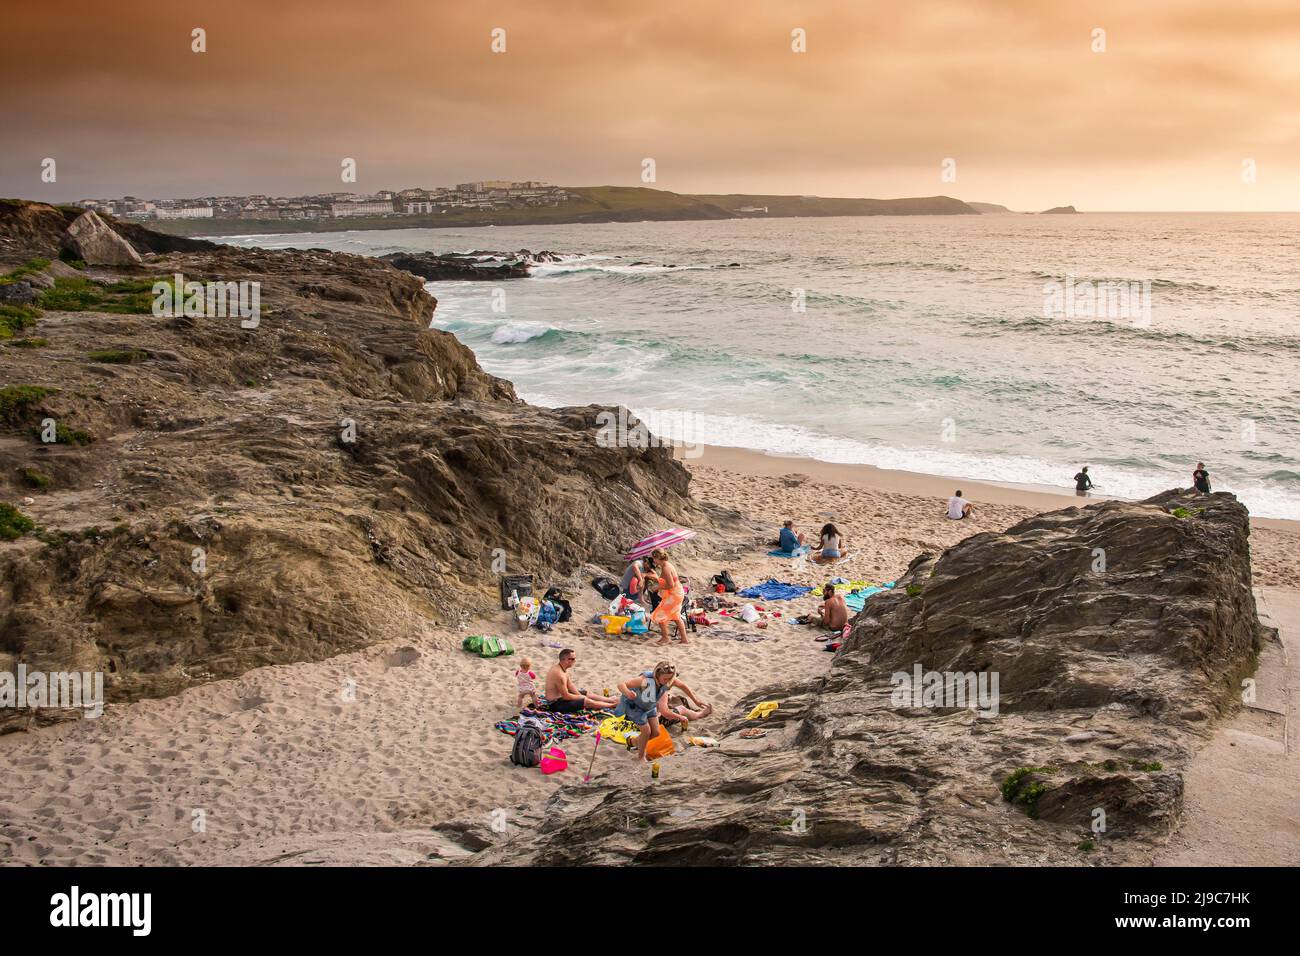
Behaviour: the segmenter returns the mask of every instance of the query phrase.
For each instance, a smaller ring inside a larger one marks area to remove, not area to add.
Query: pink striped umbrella
[[[697,533],[691,530],[679,528],[671,528],[651,535],[638,542],[626,555],[626,560],[632,561],[650,554],[657,548],[667,548],[695,537]]]

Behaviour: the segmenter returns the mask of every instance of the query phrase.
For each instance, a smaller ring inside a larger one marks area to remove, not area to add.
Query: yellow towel
[[[752,720],[757,719],[764,719],[780,707],[779,701],[766,701],[759,704],[748,714],[746,719]]]

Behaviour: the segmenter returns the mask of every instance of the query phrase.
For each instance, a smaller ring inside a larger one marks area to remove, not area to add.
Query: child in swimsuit
[[[538,703],[535,684],[536,674],[531,671],[531,660],[524,656],[519,662],[520,666],[515,672],[518,693],[516,707],[522,707],[525,699],[531,698],[531,706],[536,708]]]

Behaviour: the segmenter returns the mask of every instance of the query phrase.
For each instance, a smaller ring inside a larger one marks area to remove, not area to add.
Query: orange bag
[[[652,760],[671,755],[675,753],[675,746],[665,726],[661,724],[659,734],[648,743],[646,751],[646,757]]]

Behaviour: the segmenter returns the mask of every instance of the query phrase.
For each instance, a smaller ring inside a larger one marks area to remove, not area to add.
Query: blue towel
[[[747,598],[758,598],[766,601],[787,600],[799,597],[814,589],[806,586],[799,586],[783,582],[779,582],[773,579],[737,592],[739,596]]]
[[[810,547],[804,546],[789,552],[778,549],[767,552],[769,556],[789,559],[801,556],[806,555],[810,552]]]
[[[878,587],[872,586],[862,588],[855,593],[845,594],[845,602],[849,609],[856,613],[862,610],[867,599],[873,595],[893,588],[895,582],[889,582]]]

